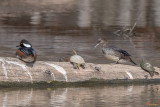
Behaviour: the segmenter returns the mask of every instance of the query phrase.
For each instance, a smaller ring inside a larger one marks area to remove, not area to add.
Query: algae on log
[[[69,82],[73,82],[86,81],[91,79],[94,78],[101,80],[112,80],[123,79],[127,80],[129,79],[133,80],[140,79],[146,79],[146,75],[150,78],[149,74],[141,69],[141,68],[137,66],[133,66],[120,64],[100,64],[86,63],[85,69],[83,69],[81,68],[80,70],[76,69],[73,68],[72,64],[71,64],[68,62],[61,62],[41,61],[36,61],[33,66],[29,65],[27,65],[23,62],[20,60],[16,58],[0,57],[0,82],[4,81],[11,82],[39,82],[44,81],[48,82],[50,81]],[[156,76],[155,76],[151,79],[159,79],[160,77],[160,75]],[[156,71],[160,71],[160,69],[156,67]]]

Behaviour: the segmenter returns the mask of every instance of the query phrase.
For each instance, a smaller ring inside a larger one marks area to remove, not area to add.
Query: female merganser
[[[118,63],[123,63],[130,62],[134,64],[134,65],[138,65],[130,58],[131,55],[124,50],[111,46],[108,46],[107,48],[107,40],[103,39],[105,38],[102,38],[98,39],[98,42],[96,46],[95,45],[95,49],[98,45],[102,44],[102,51],[104,55],[108,60],[115,61],[116,65]]]

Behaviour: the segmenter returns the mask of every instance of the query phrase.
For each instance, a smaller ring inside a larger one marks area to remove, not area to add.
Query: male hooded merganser
[[[99,41],[98,42],[96,46],[95,45],[95,49],[98,45],[102,44],[102,51],[105,57],[110,60],[113,61],[117,62],[116,63],[116,64],[119,63],[123,63],[130,62],[134,64],[134,65],[138,65],[130,58],[131,55],[124,50],[111,46],[108,46],[107,48],[107,40],[101,38],[97,40]]]
[[[17,58],[18,58],[23,61],[29,63],[35,62],[37,57],[37,55],[35,51],[33,50],[32,46],[28,41],[23,39],[22,41],[21,39],[20,45],[16,47],[21,47],[17,50],[16,54]]]

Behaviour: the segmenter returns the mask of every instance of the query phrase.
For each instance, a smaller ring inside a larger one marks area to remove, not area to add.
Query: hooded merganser
[[[98,42],[96,46],[95,45],[95,49],[98,45],[102,44],[102,51],[105,57],[110,60],[113,61],[117,62],[116,63],[116,64],[119,63],[123,63],[130,62],[134,64],[134,65],[138,65],[130,58],[131,55],[124,50],[111,46],[108,46],[107,48],[107,40],[103,39],[105,38],[102,38],[98,39]]]
[[[18,58],[23,61],[27,63],[31,63],[36,61],[37,55],[35,51],[33,50],[32,46],[28,41],[23,39],[22,41],[21,39],[20,45],[16,46],[19,47],[20,47],[16,52],[16,54],[17,58]]]
[[[155,73],[155,75],[159,75],[159,73],[155,71],[154,67],[143,57],[142,58],[142,59],[140,63],[140,67],[145,71],[149,73],[152,78],[154,75]]]

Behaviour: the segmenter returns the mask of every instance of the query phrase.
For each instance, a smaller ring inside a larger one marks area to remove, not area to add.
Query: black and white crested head
[[[25,47],[29,48],[33,46],[26,40],[24,38],[22,41],[21,39],[20,45],[21,47]]]

